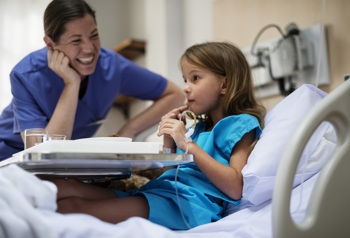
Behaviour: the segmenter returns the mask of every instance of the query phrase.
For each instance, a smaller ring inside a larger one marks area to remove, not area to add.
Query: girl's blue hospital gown
[[[142,194],[147,198],[150,209],[149,220],[175,230],[184,230],[188,228],[182,217],[179,207],[180,206],[188,225],[193,227],[219,220],[223,209],[223,203],[227,202],[239,205],[239,201],[235,201],[231,199],[214,186],[198,168],[193,162],[189,164],[181,165],[178,169],[172,169],[165,172],[157,180],[152,180],[138,190],[131,191],[127,194],[117,191],[115,191],[118,196],[125,196],[138,194]],[[234,116],[230,116],[223,119],[216,124],[212,131],[206,132],[204,123],[198,123],[192,136],[192,140],[195,142],[216,160],[223,164],[228,166],[231,153],[234,146],[246,133],[255,130],[256,137],[260,136],[261,130],[259,123],[256,117],[246,114],[242,114]],[[175,187],[178,189],[178,198],[177,197]],[[181,150],[176,153],[183,153]],[[176,178],[176,171],[178,173]],[[179,205],[177,200],[179,199]]]

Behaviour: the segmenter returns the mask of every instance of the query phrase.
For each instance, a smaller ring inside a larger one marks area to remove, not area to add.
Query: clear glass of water
[[[43,128],[32,128],[30,129],[26,129],[25,132],[25,139],[24,148],[27,149],[39,144],[43,143],[43,142],[47,141],[48,137],[48,132]]]

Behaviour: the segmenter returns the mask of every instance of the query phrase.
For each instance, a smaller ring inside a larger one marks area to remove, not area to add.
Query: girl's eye
[[[193,81],[197,81],[199,78],[199,76],[193,76]]]

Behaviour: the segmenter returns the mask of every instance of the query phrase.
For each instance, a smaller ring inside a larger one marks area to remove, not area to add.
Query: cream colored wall
[[[321,22],[323,18],[326,29],[326,35],[328,43],[328,54],[331,85],[321,88],[328,92],[332,90],[336,87],[343,81],[344,75],[350,74],[350,0],[331,0],[325,1],[325,15],[322,10],[323,0],[217,0],[213,0],[213,36],[215,40],[228,40],[243,48],[250,46],[259,30],[268,24],[273,23],[279,25],[283,30],[289,22],[294,22],[302,29]],[[269,29],[263,33],[259,41],[267,40],[280,36],[276,29]],[[270,108],[283,98],[278,96],[262,100],[264,104],[268,108]]]

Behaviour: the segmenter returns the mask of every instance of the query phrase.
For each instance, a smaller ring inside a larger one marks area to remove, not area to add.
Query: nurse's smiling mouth
[[[92,55],[91,57],[79,58],[77,58],[77,61],[83,64],[89,64],[93,62],[94,57]]]

